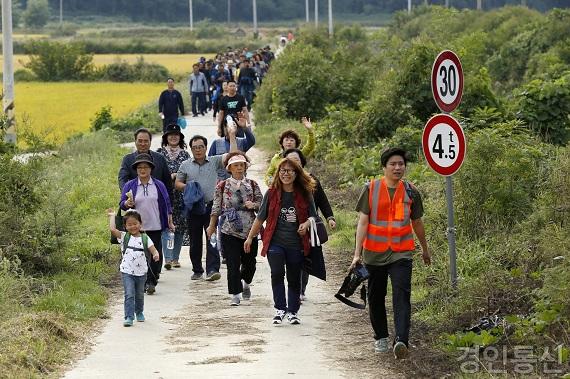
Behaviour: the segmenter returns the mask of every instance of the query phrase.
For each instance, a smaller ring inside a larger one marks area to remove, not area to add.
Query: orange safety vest
[[[405,189],[404,183],[400,181],[393,198],[391,200],[384,178],[371,181],[369,188],[369,199],[370,213],[366,236],[362,246],[367,250],[379,253],[385,252],[389,249],[395,252],[413,251],[415,248],[413,232],[410,219],[412,200]]]

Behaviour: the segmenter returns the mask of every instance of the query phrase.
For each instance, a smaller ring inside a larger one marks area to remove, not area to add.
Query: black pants
[[[250,253],[245,253],[244,248],[244,244],[245,240],[229,235],[222,233],[221,235],[223,250],[226,258],[227,268],[228,294],[238,294],[243,292],[242,278],[247,284],[251,283],[256,270],[256,260],[258,244],[257,238],[253,239],[251,247]]]
[[[400,259],[390,264],[383,266],[365,265],[370,274],[368,281],[368,296],[370,317],[375,339],[386,338],[389,336],[385,303],[385,298],[387,291],[387,281],[389,275],[392,287],[392,300],[394,317],[395,335],[395,341],[400,341],[408,344],[411,314],[411,305],[410,301],[411,291],[412,260],[406,259]]]
[[[209,224],[212,204],[211,202],[207,204],[205,215],[190,215],[188,220],[190,239],[190,256],[194,273],[203,273],[204,271],[202,264],[202,251],[205,232]],[[210,242],[206,240],[206,274],[210,274],[214,272],[219,272],[220,268],[220,257],[217,248],[211,246]]]
[[[163,121],[163,132],[165,131],[167,126],[171,124],[177,124],[178,120],[178,116],[176,115],[172,115],[166,116],[165,114],[165,118],[161,121]],[[154,243],[154,240],[153,241]]]
[[[146,231],[146,233],[153,242],[160,256],[159,261],[155,261],[151,256],[149,264],[148,263],[149,268],[147,272],[147,277],[146,284],[156,286],[158,281],[163,263],[162,240],[161,236],[162,232],[160,230],[156,231]]]
[[[304,295],[305,295],[306,288],[309,280],[309,274],[307,271],[303,270],[301,276],[301,294]]]

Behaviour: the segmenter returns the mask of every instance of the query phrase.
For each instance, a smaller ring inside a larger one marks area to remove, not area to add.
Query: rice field
[[[18,127],[24,127],[28,121],[34,132],[40,135],[45,135],[46,140],[59,144],[72,135],[79,132],[87,132],[90,128],[90,121],[103,106],[111,106],[113,117],[123,116],[137,109],[141,106],[157,100],[161,91],[166,88],[163,83],[113,83],[103,82],[85,83],[75,82],[53,83],[26,82],[15,84],[15,110]]]
[[[114,54],[96,54],[93,59],[95,66],[101,66],[112,63],[118,60],[122,60],[131,63],[135,63],[139,56],[144,57],[145,61],[151,63],[157,63],[163,65],[168,69],[170,73],[174,75],[189,74],[192,69],[192,64],[196,63],[202,55],[208,59],[213,58],[212,56],[201,54],[124,54],[120,55]],[[14,55],[14,70],[22,69],[24,64],[29,61],[28,55]],[[0,71],[3,71],[3,57],[0,55]]]

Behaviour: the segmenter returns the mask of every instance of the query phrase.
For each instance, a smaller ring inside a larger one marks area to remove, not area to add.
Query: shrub
[[[111,112],[112,106],[104,106],[95,114],[95,118],[91,122],[91,130],[94,131],[100,130],[108,126],[113,122],[113,118]]]
[[[33,73],[28,70],[24,69],[19,69],[14,72],[14,79],[16,82],[37,81],[36,77]]]
[[[461,230],[472,239],[491,233],[507,230],[517,224],[532,211],[532,205],[538,193],[539,188],[537,180],[547,156],[548,148],[515,123],[493,125],[491,129],[484,129],[468,134],[468,157],[456,175],[456,198],[458,223],[462,225]]]
[[[296,43],[288,46],[279,59],[275,61],[256,99],[255,109],[260,112],[261,119],[266,115],[271,114],[278,118],[288,117],[298,119],[303,116],[308,116],[314,119],[322,118],[326,113],[326,105],[331,102],[331,97],[334,93],[332,86],[335,74],[333,68],[325,58],[322,52],[311,46]]]
[[[23,66],[31,70],[40,81],[82,80],[90,77],[94,73],[93,56],[85,53],[84,45],[73,43],[66,44],[55,42],[35,40],[28,43],[27,47],[27,51],[30,56],[30,61]]]
[[[59,25],[49,33],[53,37],[72,37],[76,35],[78,30],[79,30],[79,26],[77,24],[66,22],[62,23],[64,24]]]
[[[26,9],[23,15],[24,23],[26,27],[34,29],[43,27],[47,24],[49,17],[49,11],[48,0],[28,0]]]
[[[570,70],[566,75],[554,80],[548,80],[536,79],[523,86],[522,90],[518,94],[517,117],[527,123],[534,132],[541,137],[544,141],[556,144],[566,144],[570,139],[570,120],[568,116],[570,113]]]

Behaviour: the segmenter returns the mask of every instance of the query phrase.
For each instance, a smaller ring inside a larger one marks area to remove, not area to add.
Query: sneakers
[[[251,298],[251,290],[249,286],[245,287],[244,285],[243,289],[242,296],[244,300],[250,300]]]
[[[171,270],[172,266],[172,264],[169,260],[168,262],[166,262],[164,266],[166,270]]]
[[[382,353],[388,352],[389,350],[389,339],[387,338],[379,338],[381,339],[375,340],[374,344],[374,348],[375,352]]]
[[[292,312],[291,312],[287,314],[287,316],[289,323],[293,325],[297,325],[301,323],[301,322],[297,314]]]
[[[203,273],[196,273],[196,272],[192,274],[191,279],[192,280],[198,280],[202,279],[203,275]]]
[[[172,260],[172,266],[175,268],[180,268],[181,266],[178,260],[174,260],[173,262]]]
[[[393,352],[396,359],[405,359],[408,355],[408,348],[404,342],[398,341],[396,343],[393,348]]]
[[[156,291],[155,286],[153,285],[149,285],[146,291],[147,295],[153,295]]]
[[[129,317],[126,317],[123,323],[124,326],[127,327],[133,326],[133,318]]]
[[[234,294],[236,295],[232,295],[232,299],[230,303],[231,306],[239,306],[240,304],[240,295],[238,294]]]
[[[206,277],[206,281],[215,281],[220,279],[221,278],[221,274],[218,272],[210,272]]]
[[[145,320],[144,314],[142,312],[137,314],[136,313],[136,318],[137,322],[144,322]]]
[[[286,312],[282,310],[277,310],[274,317],[273,316],[272,323],[275,325],[277,325],[281,324],[285,316]]]

